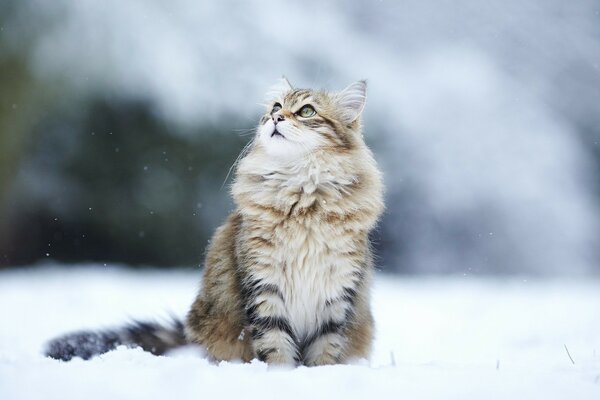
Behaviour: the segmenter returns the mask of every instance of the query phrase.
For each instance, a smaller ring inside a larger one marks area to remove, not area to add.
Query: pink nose
[[[285,118],[280,114],[274,114],[272,117],[274,124],[277,125],[277,123],[283,121]]]

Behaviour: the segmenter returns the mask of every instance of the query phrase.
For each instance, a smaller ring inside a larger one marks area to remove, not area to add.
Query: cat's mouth
[[[278,137],[285,138],[285,136],[278,131],[277,128],[274,128],[273,133],[272,131],[271,137],[280,136]]]

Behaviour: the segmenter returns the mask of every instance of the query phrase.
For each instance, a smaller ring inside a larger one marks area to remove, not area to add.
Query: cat
[[[255,358],[270,364],[317,366],[342,363],[369,357],[373,339],[373,321],[369,297],[374,266],[369,237],[384,209],[382,176],[362,136],[361,118],[366,98],[366,81],[359,81],[338,92],[294,88],[283,78],[277,88],[270,93],[266,112],[261,118],[254,137],[237,164],[232,193],[236,208],[213,236],[207,252],[201,289],[191,307],[185,323],[174,321],[171,325],[137,322],[120,329],[96,332],[75,332],[53,340],[47,346],[46,355],[66,361],[76,356],[86,359],[122,345],[139,347],[160,355],[172,348],[191,343],[202,345],[213,360],[242,360],[247,362]]]

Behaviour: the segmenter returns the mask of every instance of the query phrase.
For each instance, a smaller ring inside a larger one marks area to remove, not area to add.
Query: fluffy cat
[[[208,247],[201,289],[188,314],[185,324],[176,322],[170,327],[152,323],[137,323],[113,331],[73,333],[53,340],[47,347],[47,356],[66,360],[78,356],[87,358],[120,345],[139,346],[160,355],[170,348],[189,343],[200,344],[216,360],[240,359],[247,361],[256,358],[271,364],[302,365],[310,366],[343,363],[355,358],[368,358],[373,338],[373,322],[369,301],[373,262],[368,236],[383,210],[381,174],[362,136],[360,118],[366,100],[366,81],[359,81],[336,93],[305,89],[295,89],[285,79],[271,95],[265,115],[261,118],[255,137],[237,166],[232,192],[237,208],[216,232]]]

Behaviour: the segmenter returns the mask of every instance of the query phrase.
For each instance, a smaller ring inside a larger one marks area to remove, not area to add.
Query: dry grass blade
[[[565,343],[564,346],[564,347],[569,358],[573,365],[575,364],[575,363]]]

